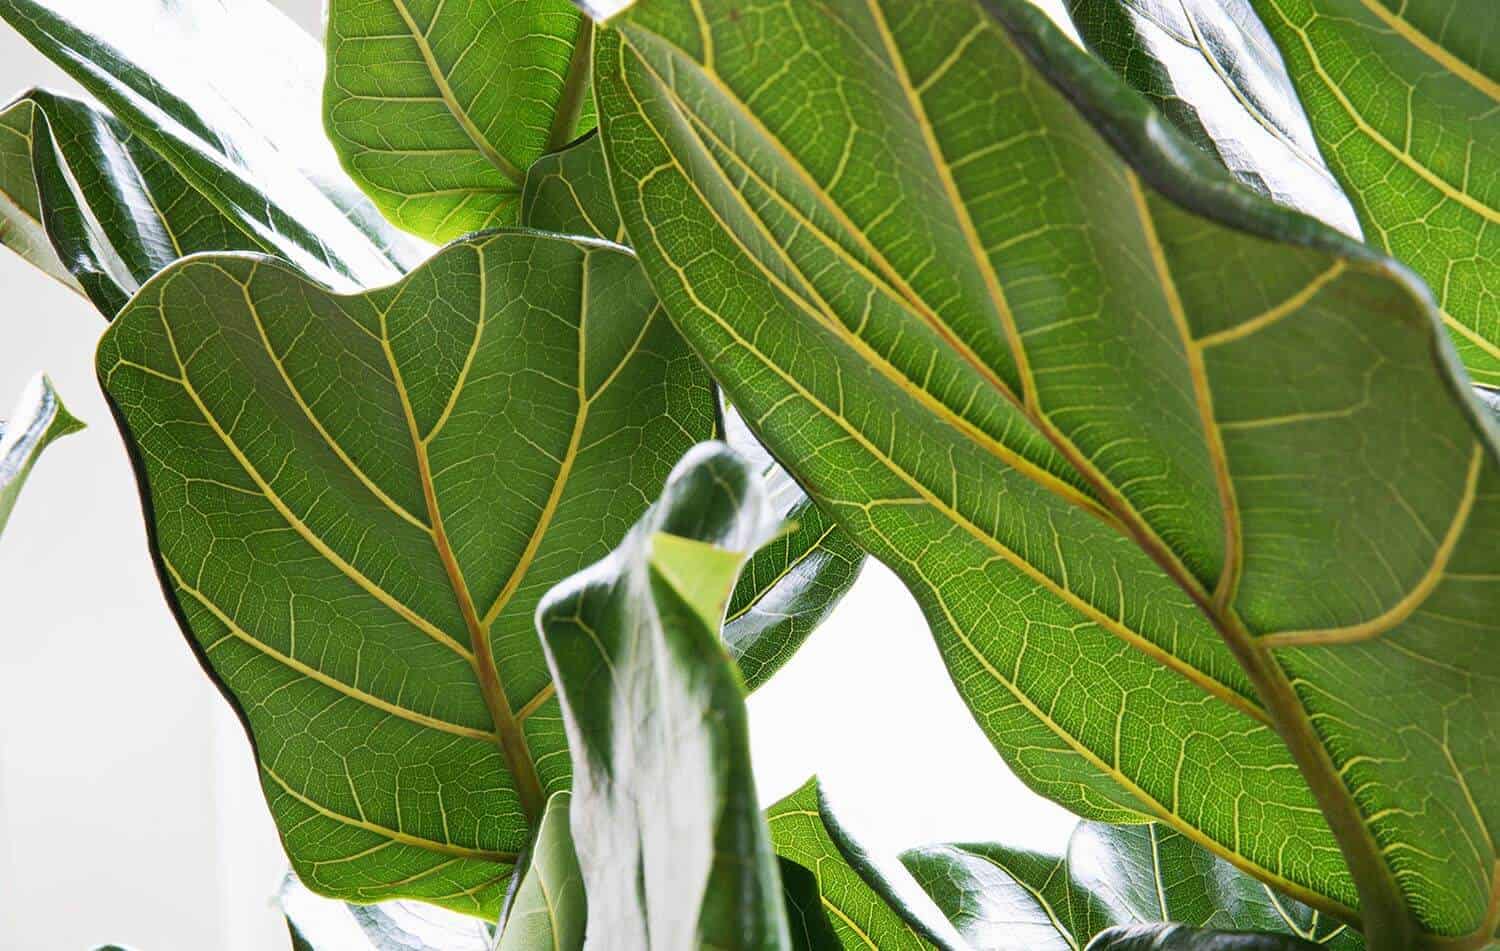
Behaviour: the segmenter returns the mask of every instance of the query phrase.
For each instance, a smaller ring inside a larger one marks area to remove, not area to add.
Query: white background
[[[106,940],[133,945],[141,951],[280,951],[289,945],[272,897],[286,865],[238,722],[198,666],[167,609],[149,561],[132,472],[92,371],[93,349],[104,324],[91,305],[0,249],[0,415],[36,370],[48,370],[69,406],[90,428],[57,444],[43,457],[0,542],[0,951],[79,951]],[[763,803],[774,802],[815,772],[822,776],[854,830],[876,849],[887,850],[938,840],[1003,838],[1018,844],[1060,850],[1074,819],[1021,787],[986,742],[956,696],[912,600],[884,567],[871,564],[850,597],[790,664],[750,700],[756,773]],[[0,101],[29,84],[77,91],[77,87],[0,24]],[[319,30],[319,0],[284,0],[279,4],[310,30]]]

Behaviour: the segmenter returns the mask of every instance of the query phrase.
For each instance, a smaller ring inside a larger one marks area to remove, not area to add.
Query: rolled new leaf
[[[50,380],[44,375],[38,374],[26,386],[8,418],[0,421],[0,532],[4,529],[22,488],[42,451],[56,439],[82,429],[84,425],[70,414],[60,400]]]
[[[750,761],[743,684],[719,637],[719,626],[741,565],[774,532],[775,520],[756,472],[722,443],[705,443],[688,452],[667,480],[659,498],[611,555],[554,588],[538,607],[537,622],[558,690],[573,768],[572,832],[588,898],[588,948],[788,948],[790,936],[781,883],[766,824],[759,813]]]
[[[1194,929],[1175,924],[1155,925],[1139,924],[1112,928],[1098,935],[1087,947],[1086,951],[1314,951],[1321,945],[1292,936]]]
[[[1357,951],[1364,946],[1357,931],[1271,889],[1177,833],[1155,824],[1117,826],[1086,822],[1076,828],[1064,855],[1051,855],[994,843],[933,845],[906,851],[900,860],[975,951],[1077,951],[1105,930],[1138,922],[1182,924],[1198,928],[1276,933],[1309,940],[1334,951]]]
[[[499,233],[452,244],[396,285],[349,297],[334,294],[278,261],[240,256],[198,257],[177,263],[146,284],[105,333],[97,359],[102,383],[123,424],[148,504],[150,538],[162,578],[190,641],[245,720],[253,739],[264,790],[297,876],[318,893],[358,902],[411,897],[494,920],[518,854],[531,840],[547,797],[570,783],[566,743],[532,615],[546,589],[608,552],[640,514],[681,453],[714,430],[715,408],[707,375],[660,313],[632,258],[614,246],[537,234]]]
[[[0,0],[0,17],[84,87],[114,119],[87,116],[93,141],[75,147],[128,160],[107,170],[104,181],[79,179],[88,206],[108,207],[136,197],[147,199],[143,206],[118,205],[145,218],[141,225],[152,235],[178,238],[170,253],[174,259],[195,250],[233,250],[249,247],[283,258],[320,283],[343,290],[387,284],[427,255],[429,249],[391,227],[343,172],[319,124],[318,94],[323,72],[321,49],[304,31],[264,0],[163,4],[150,0],[112,0],[108,3],[68,3],[61,0]],[[196,229],[223,228],[221,218],[240,233],[222,247],[199,247]],[[166,248],[115,247],[120,254],[169,254]],[[199,223],[190,210],[202,202],[218,211]],[[149,168],[159,160],[176,174]],[[97,154],[84,160],[84,167],[101,161]]]
[[[514,224],[527,170],[538,157],[562,147],[594,125],[589,79],[594,25],[566,0],[480,0],[452,5],[426,0],[332,0],[327,15],[328,66],[323,99],[325,127],[346,169],[392,222],[424,238],[442,242],[471,231]]]
[[[1359,918],[1388,945],[1492,932],[1495,787],[1483,779],[1500,739],[1481,724],[1500,716],[1500,658],[1481,648],[1500,629],[1493,539],[1500,528],[1500,454],[1425,289],[1397,264],[1317,222],[1249,192],[1025,0],[820,3],[639,0],[601,38],[594,76],[610,183],[631,242],[670,316],[772,453],[861,546],[890,565],[917,596],[955,682],[983,729],[1030,786],[1096,820],[1158,819],[1324,913]]]

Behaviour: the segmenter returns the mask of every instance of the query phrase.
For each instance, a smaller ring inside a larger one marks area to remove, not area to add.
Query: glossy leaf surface
[[[824,799],[816,777],[765,811],[776,854],[812,873],[831,926],[844,949],[878,948],[884,951],[939,948],[966,951],[966,945],[924,893],[898,867],[894,876],[875,864],[840,827]]]
[[[1313,940],[1326,947],[1347,951],[1364,947],[1356,932],[1270,889],[1180,835],[1155,824],[1116,826],[1084,822],[1074,832],[1065,856],[1046,855],[996,844],[934,845],[904,852],[902,861],[975,951],[1077,951],[1108,928],[1142,922],[1173,922],[1207,929],[1276,932]]]
[[[46,134],[45,125],[39,125],[36,105],[27,94],[19,97],[0,111],[0,243],[48,275],[75,290],[82,290],[52,248],[43,222],[42,203],[33,168],[33,146],[38,134]]]
[[[1390,942],[1491,932],[1495,735],[1496,620],[1500,474],[1493,427],[1480,416],[1423,288],[1397,266],[1325,227],[1244,190],[1122,83],[1021,0],[900,2],[841,0],[810,11],[767,1],[683,5],[642,0],[602,39],[594,77],[611,180],[630,239],[669,313],[764,443],[862,546],[891,565],[917,596],[957,685],[982,727],[1030,786],[1098,820],[1156,818],[1324,912],[1364,919]]]
[[[759,687],[788,660],[852,587],[865,557],[851,537],[814,504],[759,443],[734,410],[724,408],[726,440],[760,472],[775,510],[789,530],[780,534],[749,560],[735,588],[722,631],[750,691]],[[595,236],[618,241],[625,239],[609,186],[602,148],[596,135],[537,161],[529,172],[522,204],[522,224],[539,230]]]
[[[322,59],[318,43],[264,0],[226,0],[210,3],[160,3],[155,0],[0,0],[0,16],[91,93],[145,148],[157,154],[242,233],[252,247],[282,257],[322,284],[343,290],[388,283],[422,259],[428,249],[390,227],[344,173],[318,122]],[[170,209],[177,196],[168,192],[155,197],[162,209]],[[123,187],[138,189],[123,168]]]
[[[782,888],[751,772],[743,685],[717,631],[741,565],[776,527],[757,473],[722,443],[704,443],[683,458],[662,489],[661,497],[610,556],[553,589],[538,610],[538,624],[558,689],[573,767],[572,831],[588,898],[588,948],[786,948],[790,941]]]
[[[353,905],[314,894],[289,872],[277,897],[286,920],[294,951],[491,951],[493,940],[490,927],[482,920],[417,902],[393,901],[372,905]]]
[[[514,224],[525,172],[540,155],[560,148],[593,125],[588,76],[594,25],[566,0],[487,0],[450,4],[435,0],[332,0],[328,15],[328,71],[324,95],[325,125],[346,169],[393,222],[423,237],[441,242],[475,230]]]
[[[1188,928],[1180,925],[1135,925],[1118,927],[1101,934],[1088,946],[1087,951],[1316,951],[1318,944],[1290,936],[1259,933],[1227,932]]]
[[[587,912],[583,881],[571,837],[569,809],[572,795],[560,791],[552,796],[530,852],[529,867],[509,912],[497,951],[532,951],[539,948],[557,951],[577,951],[583,947]]]
[[[150,276],[179,258],[200,251],[256,250],[258,246],[240,224],[222,213],[168,162],[109,114],[80,100],[34,89],[0,115],[0,161],[1,189],[29,197],[27,214],[35,226],[3,234],[5,244],[39,267],[82,290],[106,318],[111,318]],[[40,240],[51,257],[35,255],[30,247]]]
[[[538,235],[503,233],[453,244],[398,284],[356,296],[335,296],[278,262],[250,257],[196,258],[173,266],[147,284],[106,333],[97,359],[101,379],[124,424],[142,480],[161,574],[189,637],[244,717],[255,742],[264,788],[298,877],[320,893],[362,902],[406,896],[493,918],[513,862],[540,817],[544,796],[569,783],[565,742],[532,616],[545,590],[606,552],[643,510],[678,456],[715,425],[711,385],[657,307],[632,258],[611,247]]]
[[[23,486],[42,451],[56,439],[82,429],[83,425],[66,410],[48,378],[39,374],[28,383],[8,417],[0,420],[0,532],[4,529]]]
[[[1358,217],[1325,162],[1277,47],[1246,0],[1216,0],[1206,3],[1182,3],[1177,0],[1067,0],[1072,20],[1086,43],[1133,86],[1144,93],[1190,139],[1218,157],[1240,181],[1281,203],[1315,216],[1357,239],[1361,234]]]
[[[1491,0],[1252,0],[1253,6],[1278,43],[1327,158],[1361,217],[1366,238],[1418,272],[1432,289],[1457,348],[1475,381],[1500,385],[1500,19]],[[1189,7],[1208,8],[1220,0],[1190,0]]]

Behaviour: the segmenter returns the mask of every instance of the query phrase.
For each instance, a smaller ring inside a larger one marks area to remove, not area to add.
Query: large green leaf
[[[1500,385],[1500,43],[1494,0],[1251,0],[1278,43],[1328,159],[1360,215],[1368,239],[1417,271],[1430,285],[1468,371],[1480,382]],[[1189,8],[1209,8],[1221,0],[1189,0]]]
[[[1483,646],[1496,631],[1499,470],[1493,424],[1481,418],[1424,289],[1397,265],[1317,223],[1248,192],[1026,2],[994,0],[992,20],[973,0],[838,0],[816,8],[760,2],[642,0],[601,41],[594,75],[610,177],[629,236],[667,310],[764,443],[862,546],[891,565],[917,596],[961,694],[1018,774],[1034,788],[1097,820],[1157,819],[1321,911],[1363,922],[1388,948],[1417,941],[1416,934],[1489,935],[1498,788],[1486,771],[1498,755],[1500,657]]]
[[[21,490],[42,451],[55,440],[83,428],[83,424],[67,412],[48,378],[39,374],[26,386],[8,418],[0,419],[0,532],[4,529]]]
[[[843,829],[826,800],[816,776],[765,811],[775,850],[783,858],[813,873],[823,907],[842,947],[851,951],[874,949],[881,951],[921,951],[940,947],[949,951],[968,951],[967,946],[933,903],[898,866],[893,872],[878,865]]]
[[[572,830],[588,899],[590,948],[787,948],[791,940],[776,859],[756,800],[741,679],[720,640],[718,628],[741,565],[774,529],[775,521],[756,471],[721,443],[704,443],[685,456],[667,480],[660,497],[611,555],[553,589],[538,608],[537,621],[558,688],[573,766]]]
[[[78,180],[84,191],[118,189],[126,208],[138,214],[176,220],[178,202],[206,203],[242,233],[220,251],[251,247],[282,257],[322,283],[342,290],[391,282],[426,254],[425,248],[391,228],[344,174],[317,121],[323,56],[313,39],[264,0],[164,3],[153,0],[0,0],[0,16],[83,86],[118,119],[118,125],[95,116],[93,150],[117,151],[125,144],[135,165],[166,162],[189,187],[157,184],[168,172],[153,170],[144,182],[135,179],[130,163],[109,170],[108,181]],[[194,213],[183,208],[184,228],[198,227]],[[116,248],[122,254],[146,255],[145,249]],[[131,134],[131,143],[118,142],[120,126]],[[224,223],[206,220],[200,227],[221,229]]]
[[[1330,948],[1352,950],[1364,947],[1357,934],[1293,900],[1278,895],[1177,833],[1154,824],[1114,826],[1085,822],[1074,831],[1065,856],[1047,855],[997,844],[931,845],[902,854],[902,861],[975,951],[1078,951],[1107,928],[1143,922],[1171,922],[1209,929],[1277,932],[1315,941]]]
[[[1146,0],[1066,0],[1073,21],[1087,44],[1149,98],[1186,136],[1218,157],[1240,181],[1288,206],[1304,211],[1355,237],[1362,236],[1357,216],[1321,155],[1318,144],[1273,40],[1244,0],[1181,3]]]
[[[248,233],[220,211],[167,161],[109,114],[78,100],[41,90],[32,90],[0,114],[0,190],[26,196],[27,219],[35,224],[0,235],[4,243],[47,272],[82,290],[106,317],[112,317],[152,274],[183,256],[200,251],[257,250]],[[49,254],[38,255],[31,248],[38,240]]]
[[[331,0],[328,17],[328,67],[324,98],[326,128],[346,168],[393,222],[425,238],[441,241],[475,230],[514,223],[526,170],[540,155],[560,148],[594,124],[588,94],[593,24],[566,0],[484,0],[450,4],[437,0]]]
[[[789,528],[755,554],[746,566],[732,596],[722,632],[750,690],[758,688],[788,660],[852,587],[865,558],[851,537],[821,510],[765,451],[733,408],[724,408],[726,440],[760,472],[777,513]],[[529,170],[522,202],[522,224],[545,231],[623,240],[623,232],[609,187],[602,147],[595,135],[567,149],[540,159]]]
[[[318,892],[357,901],[409,896],[493,917],[514,860],[540,817],[544,795],[569,783],[565,742],[532,615],[547,588],[605,553],[640,513],[679,455],[715,426],[711,384],[657,307],[632,258],[612,246],[524,233],[503,233],[453,244],[398,284],[356,296],[335,296],[279,262],[243,256],[199,257],[174,265],[147,284],[104,335],[98,369],[134,450],[160,570],[185,630],[248,723],[272,811],[299,878]]]

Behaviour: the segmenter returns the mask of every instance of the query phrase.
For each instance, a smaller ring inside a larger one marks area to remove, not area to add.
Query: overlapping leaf
[[[1210,930],[1275,932],[1350,951],[1364,947],[1358,936],[1344,925],[1270,890],[1175,832],[1152,824],[1123,826],[1083,823],[1074,833],[1065,856],[1055,856],[994,844],[960,844],[923,847],[903,854],[902,861],[975,951],[1079,951],[1106,929],[1143,922],[1176,923]]]
[[[530,851],[529,867],[505,919],[504,931],[496,951],[532,951],[539,948],[557,951],[577,951],[583,947],[587,912],[582,875],[572,841],[569,810],[572,795],[560,791],[552,796]]]
[[[299,878],[318,892],[357,901],[407,896],[493,917],[517,853],[539,820],[544,795],[568,784],[566,745],[531,615],[546,588],[604,554],[641,512],[679,455],[714,428],[709,380],[665,319],[629,255],[595,242],[503,232],[454,244],[396,285],[355,296],[336,296],[276,261],[247,257],[197,258],[174,265],[147,284],[106,333],[97,359],[101,378],[134,448],[161,573],[191,640],[240,709],[254,738],[266,794]]]
[[[346,168],[393,222],[423,237],[441,242],[478,229],[514,224],[525,173],[538,156],[559,149],[593,124],[588,82],[594,25],[566,0],[487,0],[450,4],[435,0],[332,0],[328,16],[328,70],[324,96],[325,126]]]
[[[4,528],[25,482],[42,451],[56,439],[81,429],[84,425],[66,411],[48,377],[38,374],[25,388],[8,418],[0,419],[0,532]]]
[[[278,901],[287,924],[293,951],[491,951],[493,944],[492,928],[482,920],[413,901],[392,901],[374,905],[354,905],[319,896],[310,891],[289,872],[278,894]]]
[[[1088,946],[1087,951],[1316,951],[1319,945],[1294,936],[1263,933],[1230,932],[1191,928],[1174,924],[1160,925],[1131,925],[1112,928],[1096,937]]]
[[[752,692],[778,671],[853,586],[865,557],[852,538],[821,510],[771,458],[732,408],[723,408],[727,441],[761,473],[776,512],[789,528],[753,556],[741,574],[729,606],[722,632],[749,688]],[[569,148],[538,160],[529,171],[522,203],[522,224],[540,230],[621,240],[625,239],[609,186],[602,148],[596,135]]]
[[[1367,239],[1417,271],[1431,287],[1457,348],[1475,380],[1500,385],[1500,29],[1492,0],[1250,0],[1280,48],[1328,160],[1359,213]],[[1188,0],[1189,11],[1209,10],[1221,0]]]
[[[610,556],[556,587],[541,604],[536,616],[561,701],[573,768],[572,834],[588,895],[588,948],[788,948],[791,938],[777,864],[756,800],[742,682],[717,632],[741,565],[774,529],[775,521],[756,472],[722,443],[705,443],[683,458],[654,505]]]
[[[22,95],[0,111],[0,243],[48,275],[75,290],[82,290],[52,248],[43,222],[42,203],[33,168],[32,149],[38,129],[38,110],[29,97]]]
[[[1088,45],[1150,99],[1185,135],[1217,156],[1239,180],[1283,204],[1308,213],[1357,238],[1362,236],[1357,216],[1325,161],[1275,44],[1245,0],[1213,0],[1207,3],[1145,0],[1067,0],[1072,20]]]
[[[253,248],[282,257],[322,284],[345,290],[390,282],[424,257],[428,249],[389,226],[342,171],[317,119],[323,57],[315,41],[263,0],[163,4],[150,0],[2,0],[0,16],[87,89],[114,118],[68,106],[67,129],[53,129],[63,165],[85,172],[71,184],[86,194],[71,201],[106,211],[101,223],[124,262],[107,262],[111,281],[144,280],[142,268],[166,253],[159,239],[176,235],[181,252]],[[198,243],[217,232],[226,232],[221,248]],[[64,233],[65,240],[78,244],[91,239],[87,233]],[[6,178],[14,172],[8,148]],[[111,155],[123,163],[107,167]],[[132,237],[147,245],[133,248]]]
[[[628,234],[669,313],[768,447],[862,545],[890,564],[917,595],[959,688],[986,732],[1031,786],[1097,819],[1156,817],[1327,914],[1356,916],[1389,947],[1418,940],[1416,932],[1487,937],[1492,906],[1495,731],[1500,670],[1483,645],[1496,633],[1496,434],[1472,401],[1424,290],[1397,266],[1311,220],[1247,193],[1128,89],[1020,0],[954,0],[833,2],[814,9],[760,1],[681,4],[642,0],[601,40],[594,76],[609,172]]]

